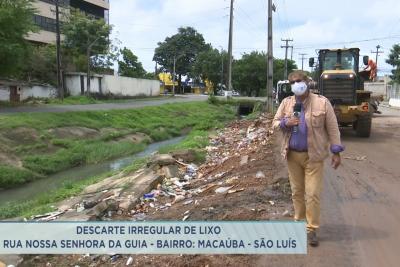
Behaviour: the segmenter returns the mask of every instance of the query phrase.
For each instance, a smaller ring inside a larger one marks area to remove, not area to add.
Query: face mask
[[[304,94],[307,90],[307,86],[305,82],[301,81],[302,82],[295,82],[295,83],[291,85],[291,89],[293,93],[297,96],[300,96]]]

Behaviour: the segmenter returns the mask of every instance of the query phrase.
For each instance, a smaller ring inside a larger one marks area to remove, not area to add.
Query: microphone
[[[294,105],[293,112],[293,117],[294,115],[297,119],[298,118],[300,117],[301,109],[301,103],[297,103]],[[299,127],[300,126],[296,125],[294,126],[293,127],[293,133],[297,133],[299,129]]]

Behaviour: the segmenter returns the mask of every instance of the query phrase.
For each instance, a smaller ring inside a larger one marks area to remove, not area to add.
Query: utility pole
[[[175,96],[175,84],[176,68],[176,54],[174,55],[173,64],[173,86],[172,95]]]
[[[61,63],[61,53],[60,49],[61,49],[60,33],[60,29],[59,10],[59,0],[54,0],[56,9],[55,11],[56,13],[56,54],[57,74],[57,84],[58,94],[59,98],[63,100],[64,96],[64,92],[62,84]]]
[[[220,84],[222,89],[223,87],[223,82],[224,66],[224,59],[223,54],[223,50],[221,47],[221,79]]]
[[[291,46],[291,60],[293,60],[293,46]]]
[[[375,61],[377,69],[378,69],[378,57],[380,53],[384,53],[385,52],[378,50],[382,47],[379,45],[376,46],[376,51],[371,51],[371,53],[375,53],[376,55],[376,61]]]
[[[228,91],[231,91],[232,89],[232,49],[233,31],[233,8],[234,0],[231,0],[230,9],[230,15],[229,30],[229,34],[228,53],[228,58],[229,56],[228,63],[228,81],[227,88],[228,86]]]
[[[273,100],[273,46],[272,19],[272,12],[277,10],[275,6],[272,2],[272,0],[268,0],[268,38],[267,59],[267,102],[266,104],[267,112],[272,113],[273,113],[273,105],[274,107]]]
[[[287,59],[288,55],[288,48],[292,47],[293,46],[289,46],[289,42],[291,42],[294,40],[292,39],[282,39],[280,40],[285,42],[285,45],[283,46],[281,46],[281,48],[285,48],[285,64],[284,75],[284,79],[287,79],[288,75]]]
[[[91,85],[90,82],[90,60],[91,50],[93,46],[100,38],[101,37],[97,37],[92,43],[88,44],[87,51],[87,89],[86,93],[88,97],[90,94]]]
[[[304,69],[304,59],[307,59],[304,57],[308,54],[304,53],[300,53],[299,55],[301,56],[302,68],[302,72]]]
[[[181,54],[177,56],[176,57],[176,52],[175,52],[173,60],[173,92],[172,92],[174,97],[175,95],[175,85],[176,77],[175,79],[176,75],[176,65],[177,59],[178,61],[181,57],[185,56],[185,53]]]

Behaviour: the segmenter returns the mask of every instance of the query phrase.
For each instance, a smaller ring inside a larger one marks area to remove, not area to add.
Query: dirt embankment
[[[164,176],[164,181],[145,195],[139,202],[125,210],[121,209],[103,215],[102,219],[107,220],[258,220],[288,220],[292,213],[292,208],[290,200],[290,190],[287,177],[281,176],[283,166],[279,157],[273,134],[270,128],[271,122],[269,118],[263,117],[254,121],[243,120],[234,122],[211,138],[210,144],[207,148],[207,158],[205,163],[198,167],[186,161],[185,154],[173,154],[177,160],[175,164],[160,163],[156,166],[149,166]],[[99,255],[70,255],[68,256],[36,256],[25,260],[22,266],[125,266],[128,260],[131,266],[255,266],[260,256],[248,255]]]

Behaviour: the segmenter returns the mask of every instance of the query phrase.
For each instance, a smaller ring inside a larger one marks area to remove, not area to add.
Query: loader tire
[[[371,114],[367,114],[369,115],[359,116],[355,124],[355,127],[356,135],[360,137],[370,137],[371,131],[372,122],[372,118]]]

